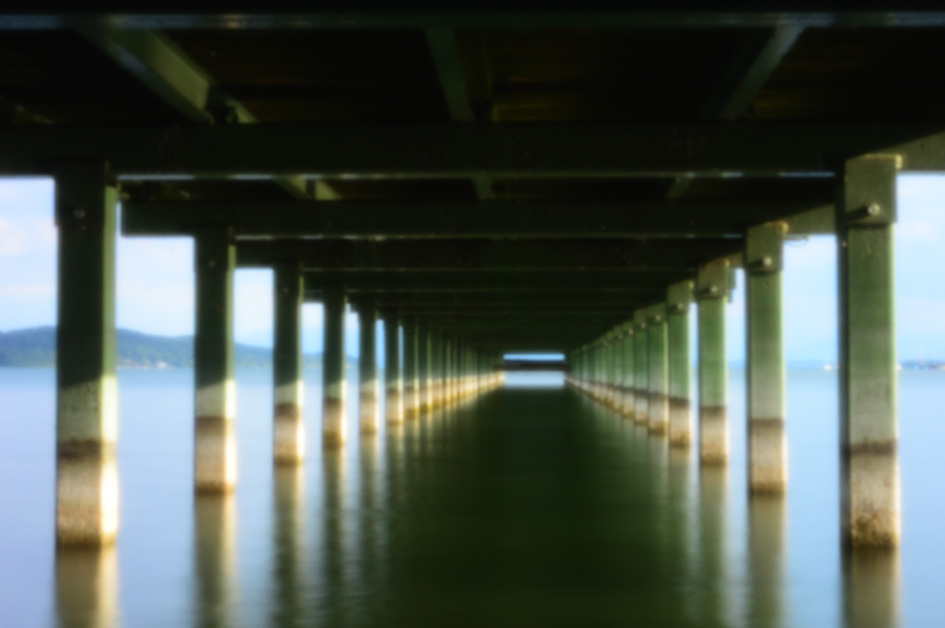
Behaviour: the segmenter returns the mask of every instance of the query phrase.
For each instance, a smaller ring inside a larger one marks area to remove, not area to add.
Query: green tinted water
[[[733,396],[733,461],[728,470],[699,470],[691,453],[679,451],[550,378],[524,376],[502,389],[367,440],[351,439],[344,451],[321,452],[313,435],[305,465],[298,470],[274,469],[271,464],[271,391],[267,373],[240,374],[240,478],[237,493],[225,498],[195,498],[191,489],[190,373],[123,373],[121,442],[122,528],[117,548],[101,553],[52,551],[52,433],[50,383],[41,371],[23,372],[16,385],[0,391],[6,408],[24,408],[27,399],[40,399],[35,422],[15,421],[5,411],[0,426],[0,493],[6,505],[0,524],[0,608],[9,626],[691,626],[934,625],[942,614],[941,541],[932,520],[942,511],[938,494],[922,495],[915,463],[904,464],[906,535],[902,553],[841,556],[837,526],[836,438],[828,418],[835,414],[830,375],[791,372],[793,388],[807,391],[791,404],[791,498],[750,501],[744,491],[743,412],[738,411],[740,389]],[[915,373],[913,399],[937,399],[940,375]],[[904,452],[926,464],[942,464],[924,438],[904,440]],[[317,416],[308,416],[310,434],[317,434]]]

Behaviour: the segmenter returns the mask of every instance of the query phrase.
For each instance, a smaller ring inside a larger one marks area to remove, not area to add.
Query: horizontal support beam
[[[20,2],[6,3],[0,13],[0,29],[61,29],[85,23],[114,25],[130,29],[264,29],[313,30],[336,29],[410,29],[430,27],[471,28],[603,28],[607,29],[628,28],[772,28],[781,25],[796,25],[808,27],[922,27],[945,26],[945,11],[929,9],[929,2],[908,2],[889,6],[887,11],[865,10],[863,5],[848,0],[816,3],[816,8],[783,2],[736,3],[726,9],[708,10],[705,4],[690,0],[669,2],[634,4],[635,10],[614,10],[613,5],[600,2],[575,4],[569,9],[558,8],[539,11],[510,4],[504,10],[485,10],[481,3],[466,2],[452,3],[449,10],[431,3],[423,11],[420,5],[409,11],[378,10],[378,3],[339,2],[332,6],[320,3],[320,10],[298,11],[298,4],[287,2],[269,2],[264,9],[217,11],[206,9],[184,10],[159,2],[138,2],[132,8],[117,12],[112,4],[86,3],[67,12],[41,12],[33,5]]]
[[[570,368],[566,362],[562,360],[504,360],[501,364],[493,366],[494,370],[512,372],[537,372],[550,371],[569,372]]]
[[[393,308],[441,310],[476,310],[493,308],[498,305],[526,309],[552,309],[556,311],[567,309],[589,310],[604,307],[619,307],[643,301],[665,300],[666,289],[655,289],[651,291],[590,293],[586,291],[563,290],[542,292],[534,291],[526,295],[513,292],[447,293],[396,293],[373,295],[365,298],[381,307]],[[322,292],[315,290],[305,292],[307,299],[320,300]],[[359,304],[365,297],[353,296],[350,301],[354,304]]]
[[[56,160],[100,158],[108,160],[112,172],[130,179],[152,176],[191,176],[228,178],[234,176],[276,176],[425,178],[486,176],[500,178],[530,177],[727,176],[733,173],[762,176],[815,173],[832,176],[847,158],[874,152],[898,152],[901,145],[944,132],[945,124],[712,123],[685,125],[607,125],[461,124],[414,126],[243,125],[202,127],[134,128],[40,125],[0,128],[0,174],[50,174]],[[914,160],[905,154],[905,169],[945,169],[945,151],[923,151]]]
[[[237,264],[243,267],[271,267],[275,262],[286,261],[300,262],[305,269],[348,270],[489,270],[554,269],[568,270],[581,269],[679,271],[692,271],[698,265],[742,249],[742,238],[726,238],[722,239],[636,241],[630,240],[477,240],[465,239],[413,241],[399,240],[379,241],[323,240],[242,240],[237,245]]]
[[[634,274],[630,272],[607,272],[574,270],[550,272],[544,271],[527,271],[515,272],[483,270],[476,272],[427,271],[411,272],[356,271],[352,272],[336,271],[325,272],[311,271],[305,273],[305,282],[310,294],[315,294],[318,287],[344,285],[348,293],[387,295],[405,294],[432,295],[444,294],[477,296],[483,294],[508,293],[512,296],[545,292],[559,292],[584,293],[587,298],[601,297],[610,293],[627,293],[648,294],[663,290],[665,286],[695,275],[686,271],[648,272]]]
[[[124,202],[122,208],[122,230],[125,235],[184,235],[211,224],[230,225],[237,236],[297,237],[307,235],[326,237],[476,238],[497,237],[532,238],[565,237],[675,237],[692,235],[718,237],[743,234],[749,226],[818,211],[830,214],[834,204],[808,200],[790,201],[657,201],[628,202],[570,201],[490,201],[475,202],[361,202],[133,202]]]

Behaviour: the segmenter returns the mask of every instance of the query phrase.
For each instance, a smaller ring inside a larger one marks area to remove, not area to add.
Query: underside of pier
[[[226,491],[233,486],[232,272],[241,266],[277,269],[277,459],[301,461],[298,309],[304,300],[326,302],[325,445],[344,441],[342,314],[349,304],[370,322],[382,317],[396,336],[385,347],[396,360],[386,374],[387,420],[396,422],[465,392],[489,388],[504,353],[564,353],[569,381],[680,446],[697,440],[690,418],[689,303],[699,303],[698,433],[703,464],[723,464],[728,458],[723,308],[735,268],[745,268],[749,295],[749,378],[752,491],[785,491],[784,370],[780,291],[781,248],[786,239],[835,233],[840,241],[844,522],[846,539],[854,544],[895,545],[899,532],[891,267],[896,172],[945,170],[945,83],[934,69],[945,64],[945,12],[917,4],[734,2],[717,9],[674,0],[611,9],[591,3],[558,3],[544,11],[454,3],[400,10],[363,2],[266,3],[217,11],[160,3],[49,12],[8,2],[0,17],[0,175],[56,175],[60,257],[58,529],[61,543],[107,542],[115,533],[110,492],[114,477],[114,237],[119,199],[123,235],[191,235],[197,240],[197,334],[196,483],[199,490]],[[362,371],[362,431],[377,429],[374,367]],[[374,354],[374,335],[361,341]]]

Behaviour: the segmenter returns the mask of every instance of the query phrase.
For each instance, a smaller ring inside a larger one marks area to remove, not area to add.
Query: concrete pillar
[[[900,163],[899,157],[890,155],[869,155],[848,161],[845,165],[845,183],[838,207],[840,318],[841,512],[842,539],[850,546],[893,546],[899,543],[901,531],[900,469],[898,455],[898,385],[895,342],[893,225],[896,219],[896,176]]]
[[[346,433],[346,378],[345,339],[344,324],[347,298],[342,287],[328,287],[323,292],[324,316],[323,375],[323,411],[322,438],[324,447],[338,447],[344,444]]]
[[[195,489],[202,493],[225,493],[234,489],[236,480],[236,435],[235,431],[236,389],[234,374],[233,311],[233,276],[235,265],[235,250],[229,230],[225,228],[207,228],[196,233],[196,326],[194,356],[196,421],[195,432]]]
[[[786,372],[782,317],[782,247],[787,224],[782,222],[751,227],[747,233],[745,259],[747,282],[746,290],[747,322],[747,382],[749,459],[748,464],[749,488],[752,493],[782,493],[786,490],[788,478],[787,441],[785,428],[786,406]]]
[[[417,321],[412,318],[402,319],[403,335],[403,383],[405,416],[409,419],[416,418],[419,411],[418,341],[417,334]]]
[[[694,284],[690,280],[670,285],[668,292],[667,312],[668,324],[669,406],[670,415],[669,426],[669,440],[671,446],[688,447],[692,441],[691,376],[689,325],[689,312]]]
[[[385,371],[386,393],[386,420],[388,424],[401,424],[404,419],[403,392],[403,385],[400,362],[400,330],[398,316],[392,312],[384,312],[385,347]]]
[[[648,427],[651,434],[665,436],[668,432],[669,417],[667,328],[666,319],[666,307],[663,303],[651,306],[647,310],[648,326],[647,330],[649,355],[648,360]]]
[[[432,409],[434,404],[432,399],[433,389],[432,384],[433,376],[432,372],[433,364],[432,365],[433,358],[432,335],[429,329],[426,325],[421,325],[418,329],[419,358],[418,363],[419,387],[419,407],[421,411],[428,411]]]
[[[603,402],[604,398],[606,382],[605,359],[605,347],[603,339],[599,339],[595,344],[594,353],[594,389],[593,396],[598,402]]]
[[[302,269],[299,263],[279,263],[274,266],[274,338],[273,361],[274,391],[274,461],[278,464],[296,464],[305,458],[305,436],[303,412],[304,381],[302,363],[302,344],[301,312],[304,290]]]
[[[116,369],[115,298],[115,253],[117,189],[108,182],[105,164],[91,162],[60,169],[56,177],[56,220],[58,227],[58,299],[56,453],[56,540],[59,545],[110,545],[115,541],[118,525],[118,481],[115,454],[118,422]]]
[[[443,379],[442,392],[443,405],[447,405],[450,403],[452,366],[452,361],[453,342],[451,338],[444,338],[443,343],[443,356],[442,375]]]
[[[634,390],[635,374],[635,359],[634,348],[635,344],[633,322],[622,325],[621,344],[620,350],[623,354],[622,371],[622,394],[620,408],[622,414],[627,418],[633,418],[635,409],[635,394]]]
[[[456,399],[456,365],[458,344],[452,337],[447,344],[447,363],[446,386],[446,395],[447,403],[453,403]]]
[[[727,260],[721,260],[699,268],[696,286],[698,305],[698,370],[700,399],[699,416],[700,438],[700,459],[703,464],[711,465],[726,464],[729,453],[729,431],[727,411],[727,400],[728,368],[726,357],[725,326],[725,310],[729,288],[729,264]]]
[[[365,435],[377,434],[379,428],[379,415],[377,369],[376,328],[377,316],[376,303],[372,300],[363,301],[358,304],[359,328],[359,411],[360,434]]]
[[[431,388],[431,396],[432,402],[431,409],[439,408],[442,404],[443,390],[443,381],[442,377],[443,363],[443,340],[440,331],[431,331],[432,349],[432,354],[431,369],[432,373]]]
[[[648,420],[648,396],[649,364],[648,339],[646,317],[646,311],[642,309],[634,313],[635,338],[634,364],[635,368],[635,402],[634,421],[639,424],[646,424]]]
[[[623,359],[621,331],[619,327],[609,333],[609,356],[608,399],[608,403],[611,408],[615,410],[620,411],[622,407],[622,373]]]

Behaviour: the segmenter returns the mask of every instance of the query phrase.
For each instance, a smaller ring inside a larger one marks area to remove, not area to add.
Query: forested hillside
[[[117,333],[118,368],[172,368],[189,367],[193,365],[193,336],[166,337],[151,335],[120,328]],[[54,327],[39,327],[0,333],[0,367],[54,367],[56,346]],[[236,367],[265,367],[271,365],[271,349],[236,344]],[[306,355],[305,360],[307,366],[320,363],[320,355]]]

